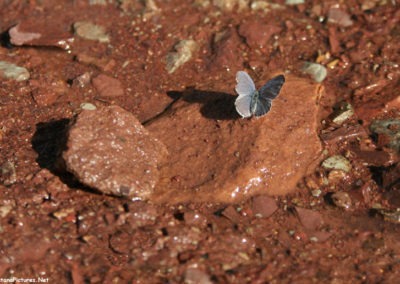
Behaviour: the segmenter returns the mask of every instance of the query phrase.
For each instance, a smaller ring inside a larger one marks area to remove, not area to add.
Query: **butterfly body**
[[[264,115],[269,112],[272,104],[272,100],[277,97],[281,88],[285,81],[284,75],[279,75],[275,77],[269,81],[263,86],[258,90],[257,90],[253,81],[247,73],[243,71],[239,71],[236,76],[237,84],[235,89],[239,96],[238,97],[235,102],[235,106],[238,113],[244,118],[254,116],[259,117]]]
[[[253,115],[254,114],[257,106],[257,101],[259,97],[259,93],[257,89],[256,92],[255,90],[251,96],[250,111]]]

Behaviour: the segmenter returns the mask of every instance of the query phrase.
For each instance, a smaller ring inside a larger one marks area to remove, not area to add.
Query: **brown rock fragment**
[[[323,141],[327,144],[334,144],[339,142],[340,141],[345,140],[349,140],[368,137],[367,133],[362,125],[356,124],[354,125],[345,125],[332,131],[327,132],[323,132],[320,136]]]
[[[49,46],[58,47],[66,50],[70,49],[73,42],[73,37],[66,31],[61,29],[63,25],[50,25],[45,22],[45,20],[39,20],[35,19],[35,21],[29,20],[23,22],[13,27],[9,30],[10,42],[15,45],[20,46],[26,45],[31,46]]]
[[[185,223],[191,226],[206,227],[207,225],[207,218],[203,215],[194,211],[189,211],[184,213],[184,219]]]
[[[331,48],[331,52],[334,54],[338,54],[340,50],[340,43],[337,35],[337,31],[336,27],[330,26],[329,28],[328,26],[329,38],[329,43]]]
[[[278,207],[275,200],[271,197],[265,195],[262,195],[252,198],[252,209],[254,214],[259,217],[263,218],[270,217],[278,208]]]
[[[116,252],[121,254],[125,254],[129,252],[131,244],[132,238],[128,233],[124,232],[117,232],[111,236],[109,241],[111,249]]]
[[[120,81],[116,79],[103,74],[101,74],[91,80],[93,85],[99,93],[100,97],[116,97],[124,95],[124,91],[122,85]]]
[[[234,206],[229,206],[223,210],[222,215],[234,223],[239,223],[241,218],[240,214],[239,214]]]
[[[94,66],[105,72],[109,71],[113,69],[116,63],[115,60],[106,58],[100,58],[92,56],[89,55],[84,53],[81,53],[77,55],[75,59],[79,62],[85,64]]]
[[[195,268],[188,268],[185,272],[185,283],[190,284],[200,283],[201,284],[211,284],[212,282],[210,279],[209,275],[205,272],[199,269]]]
[[[296,211],[300,221],[306,229],[315,230],[324,223],[322,216],[319,212],[313,210],[297,207],[296,206]]]
[[[343,27],[348,27],[352,25],[353,25],[353,21],[351,20],[351,16],[346,12],[340,9],[339,7],[334,6],[330,8],[328,12],[328,22],[331,23],[336,24]]]
[[[161,158],[166,155],[165,147],[147,131],[133,115],[117,106],[112,106],[94,110],[84,110],[77,117],[75,122],[70,128],[67,149],[63,154],[67,169],[71,172],[83,183],[104,193],[136,199],[146,199],[153,189],[158,179],[158,164]]]
[[[13,27],[9,30],[10,40],[10,42],[15,45],[23,45],[32,41],[33,40],[41,38],[41,34],[40,33],[30,32],[23,32],[19,30],[19,26],[18,25]]]
[[[328,232],[320,229],[325,223],[325,222],[320,212],[308,209],[297,207],[296,208],[297,215],[301,223],[304,227],[306,233],[311,241],[317,242],[323,242],[327,240],[331,236],[331,232]]]
[[[249,46],[253,48],[257,48],[264,47],[268,41],[274,34],[278,34],[282,29],[278,26],[263,23],[258,20],[254,20],[252,21],[248,21],[240,25],[239,32],[240,35],[246,38],[246,41]]]
[[[238,34],[236,30],[232,28],[228,28],[214,35],[214,41],[212,46],[213,54],[210,59],[209,69],[214,70],[218,70],[222,67],[226,69],[230,69],[239,68],[242,64],[242,58],[238,57],[237,54],[238,50],[240,49],[241,41]]]
[[[34,100],[38,106],[47,106],[51,105],[57,101],[58,96],[59,95],[53,92],[46,92],[36,91],[32,93],[32,96]]]
[[[384,166],[388,166],[392,164],[394,162],[391,156],[388,152],[383,150],[379,151],[378,150],[374,151],[365,151],[358,149],[353,149],[354,154],[359,158],[363,160],[368,166],[377,166],[375,167]]]

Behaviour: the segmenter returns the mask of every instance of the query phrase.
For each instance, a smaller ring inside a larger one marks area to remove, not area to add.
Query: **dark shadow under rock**
[[[0,33],[0,46],[7,48],[12,48],[12,45],[10,41],[10,37],[8,31],[5,31]]]
[[[60,178],[62,182],[63,182],[70,187],[84,186],[76,180],[72,174],[66,171],[64,163],[61,156],[62,153],[66,148],[67,135],[70,122],[70,119],[63,119],[38,123],[36,126],[36,131],[33,136],[32,141],[32,148],[37,152],[38,156],[36,160],[40,167],[47,169],[52,173]]]
[[[54,121],[38,123],[36,126],[36,131],[32,139],[32,146],[34,150],[38,153],[37,161],[40,167],[48,169],[52,172],[60,170],[58,165],[61,154],[66,148],[66,144],[68,127],[70,120],[68,119],[63,119]]]

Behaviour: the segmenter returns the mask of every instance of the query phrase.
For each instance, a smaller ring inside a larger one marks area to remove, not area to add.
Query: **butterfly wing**
[[[251,98],[251,96],[240,96],[236,99],[235,103],[236,111],[244,118],[246,118],[252,116],[252,114],[250,110]]]
[[[269,111],[271,108],[271,100],[267,98],[259,96],[254,109],[254,116],[259,117],[264,115],[269,112]]]
[[[285,81],[285,77],[282,75],[278,75],[269,81],[263,86],[259,89],[260,98],[267,98],[271,100],[277,97]]]
[[[254,110],[253,114],[257,117],[264,115],[269,112],[270,109],[272,104],[272,99],[276,98],[278,95],[285,81],[285,77],[282,75],[278,75],[269,81],[262,87],[260,88],[259,93],[256,99],[255,104]]]
[[[239,96],[238,97],[235,102],[235,106],[238,113],[243,117],[250,117],[252,114],[250,110],[250,106],[252,99],[253,96],[256,91],[255,85],[253,81],[249,75],[245,72],[243,71],[239,71],[236,75],[237,84],[235,89]]]
[[[239,96],[244,96],[253,94],[253,93],[256,89],[255,85],[253,81],[249,75],[246,72],[242,71],[238,71],[236,75],[236,78],[237,84],[235,89]]]

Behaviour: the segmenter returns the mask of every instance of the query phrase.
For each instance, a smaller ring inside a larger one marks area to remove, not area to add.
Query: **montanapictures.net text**
[[[0,283],[47,283],[49,282],[49,278],[37,277],[39,278],[25,278],[11,277],[9,278],[0,278]]]

